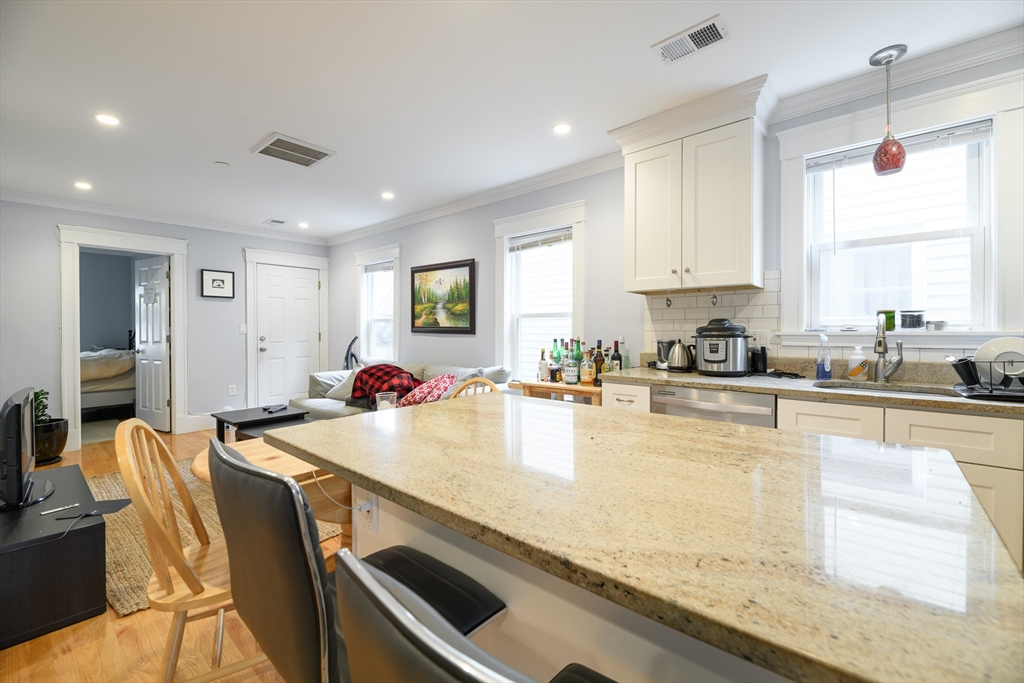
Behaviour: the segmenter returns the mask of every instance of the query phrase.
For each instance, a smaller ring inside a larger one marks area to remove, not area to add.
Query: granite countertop
[[[814,387],[814,379],[799,379],[777,378],[762,375],[741,377],[717,377],[700,375],[696,373],[673,373],[663,370],[636,367],[631,369],[603,374],[602,379],[610,383],[650,384],[770,394],[848,403],[871,403],[941,410],[953,410],[1024,418],[1024,404],[998,401],[986,401],[956,397],[902,392],[887,390],[827,388]]]
[[[482,395],[266,431],[266,442],[487,545],[686,634],[795,680],[888,681],[954,680],[1019,681],[1024,675],[1024,580],[949,452],[618,410],[507,395]]]

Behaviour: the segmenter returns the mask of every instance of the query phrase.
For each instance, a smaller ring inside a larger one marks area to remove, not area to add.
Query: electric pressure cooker
[[[748,341],[751,336],[746,334],[746,329],[743,325],[733,324],[729,319],[711,319],[707,325],[696,329],[697,334],[693,337],[696,341],[696,367],[699,374],[714,376],[743,376],[748,373],[749,367]]]

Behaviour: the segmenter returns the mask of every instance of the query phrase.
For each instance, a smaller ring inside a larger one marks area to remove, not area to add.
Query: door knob
[[[678,272],[678,270],[674,268],[670,270],[672,274],[677,274]]]
[[[685,267],[684,270],[684,272],[688,273],[690,272],[690,268],[689,267]]]
[[[260,342],[264,342],[266,339],[266,337],[264,336],[260,336],[259,339]]]
[[[268,348],[260,346],[262,347],[259,347],[259,351],[262,352],[266,352]]]

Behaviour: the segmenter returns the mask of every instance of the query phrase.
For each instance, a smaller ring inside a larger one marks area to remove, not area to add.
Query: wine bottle
[[[631,369],[631,361],[628,349],[624,342],[624,337],[620,336],[618,339],[619,346],[622,358],[621,359],[621,369]]]
[[[541,356],[538,364],[537,379],[539,381],[546,381],[549,377],[548,364],[545,355],[545,350],[541,348]]]
[[[619,350],[619,343],[617,339],[614,343],[614,350],[611,356],[611,361],[613,369],[617,371],[623,369],[622,364],[622,357]]]
[[[578,364],[582,362],[583,358],[583,353],[581,347],[581,342],[578,337],[575,342],[575,349],[573,355]]]

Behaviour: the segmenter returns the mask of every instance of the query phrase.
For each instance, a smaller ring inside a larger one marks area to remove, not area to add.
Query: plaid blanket
[[[397,366],[386,364],[370,365],[358,371],[354,381],[351,396],[346,402],[347,405],[376,411],[376,402],[375,397],[377,393],[392,391],[397,393],[399,401],[422,383],[410,373]]]

